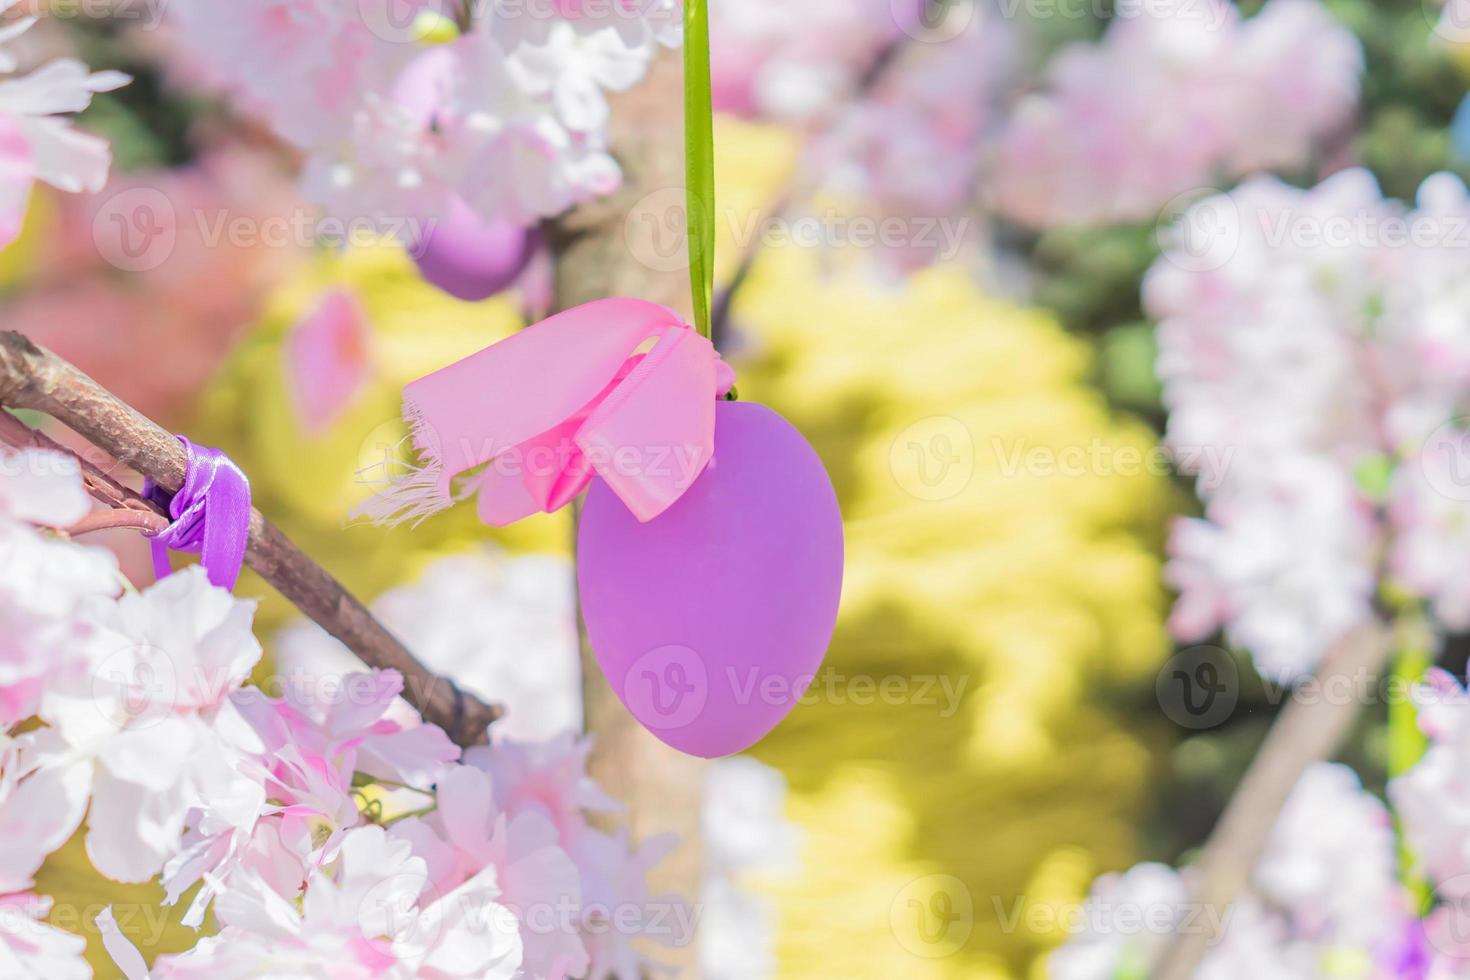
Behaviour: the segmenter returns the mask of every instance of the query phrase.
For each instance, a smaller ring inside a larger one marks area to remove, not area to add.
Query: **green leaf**
[[[687,236],[695,326],[706,339],[711,335],[710,313],[712,304],[715,217],[714,156],[709,35],[706,0],[684,0],[685,127]]]

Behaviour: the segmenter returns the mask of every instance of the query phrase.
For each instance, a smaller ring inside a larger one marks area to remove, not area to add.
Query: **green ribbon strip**
[[[685,139],[687,236],[691,288],[693,298],[694,324],[702,336],[710,339],[714,273],[715,219],[714,156],[709,31],[706,0],[684,0]]]

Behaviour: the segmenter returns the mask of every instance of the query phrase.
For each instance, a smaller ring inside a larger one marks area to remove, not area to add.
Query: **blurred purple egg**
[[[642,525],[599,477],[587,493],[578,539],[578,577],[582,608],[592,648],[614,691],[640,722],[665,743],[691,755],[712,758],[739,752],[761,740],[795,706],[819,669],[836,623],[843,571],[843,527],[836,497],[820,458],[796,428],[773,411],[759,404],[721,401],[717,407],[714,459],[683,496],[660,516]],[[649,465],[679,465],[677,458],[655,463]]]
[[[409,248],[425,280],[461,300],[472,301],[483,300],[510,287],[527,267],[539,243],[539,232],[507,221],[486,221],[461,200],[455,197],[444,216],[433,223],[428,233]]]

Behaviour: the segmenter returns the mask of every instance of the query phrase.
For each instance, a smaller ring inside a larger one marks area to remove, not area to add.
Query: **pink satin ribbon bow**
[[[384,523],[418,520],[472,494],[478,494],[478,514],[489,525],[504,526],[537,512],[554,512],[578,495],[597,473],[642,522],[653,519],[675,502],[703,471],[713,454],[716,400],[731,389],[735,376],[711,345],[669,308],[640,300],[615,298],[588,303],[549,318],[405,387],[404,406],[421,465],[358,511]]]

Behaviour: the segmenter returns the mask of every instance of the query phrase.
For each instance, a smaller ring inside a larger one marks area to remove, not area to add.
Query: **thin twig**
[[[488,726],[501,715],[501,709],[462,692],[451,680],[431,674],[355,597],[253,508],[245,563],[371,667],[397,670],[404,676],[404,696],[430,722],[441,727],[460,745],[484,742]],[[14,332],[0,332],[0,407],[35,410],[53,417],[123,464],[148,477],[165,490],[176,493],[185,475],[186,455],[175,436],[131,408],[72,365]],[[88,493],[114,509],[162,511],[80,456]],[[8,414],[0,411],[0,439],[25,446],[38,446],[69,452]]]
[[[169,521],[160,515],[146,511],[127,509],[92,512],[72,526],[61,530],[73,537],[109,529],[135,529],[150,535],[157,535],[168,527]]]
[[[165,527],[169,520],[156,505],[120,482],[94,462],[61,445],[42,432],[31,428],[7,412],[0,410],[0,441],[15,448],[34,448],[72,455],[79,463],[84,487],[92,497],[115,511],[131,511],[152,515]]]
[[[1301,688],[1279,715],[1212,833],[1198,860],[1189,869],[1191,915],[1184,918],[1191,927],[1175,933],[1151,975],[1156,980],[1190,980],[1207,950],[1218,938],[1213,928],[1230,920],[1223,912],[1245,890],[1290,793],[1310,765],[1330,758],[1347,734],[1365,699],[1362,686],[1380,676],[1390,660],[1393,643],[1380,623],[1354,633],[1324,661],[1311,688]]]

